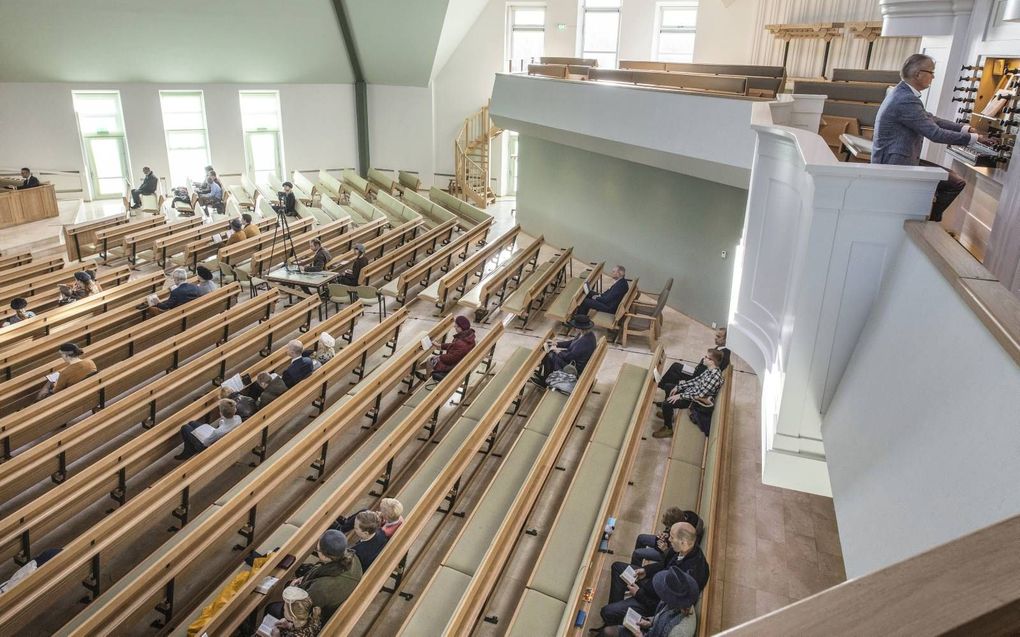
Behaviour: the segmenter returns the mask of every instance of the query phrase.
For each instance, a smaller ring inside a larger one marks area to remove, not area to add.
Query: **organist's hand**
[[[990,147],[996,145],[996,140],[987,136],[979,135],[977,141],[982,144]]]

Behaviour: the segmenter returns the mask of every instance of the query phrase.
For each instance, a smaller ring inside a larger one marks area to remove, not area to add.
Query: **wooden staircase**
[[[489,116],[489,106],[487,105],[466,119],[455,141],[455,178],[451,188],[451,193],[483,209],[490,203],[495,202],[495,193],[491,190],[490,169],[490,148],[491,140],[503,131],[493,125]]]

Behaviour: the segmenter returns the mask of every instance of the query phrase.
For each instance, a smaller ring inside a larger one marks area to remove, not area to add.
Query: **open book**
[[[266,613],[261,624],[256,631],[255,634],[260,637],[271,637],[272,631],[275,627],[279,619],[270,614]]]
[[[244,388],[244,383],[239,374],[235,374],[235,375],[227,379],[221,383],[221,387],[225,387],[233,392],[241,392]]]
[[[60,374],[59,372],[54,372],[49,374],[45,377],[47,381],[54,384],[58,381]]]
[[[210,440],[212,440],[215,435],[215,428],[208,424],[203,424],[191,431],[192,433],[202,444],[208,444]]]
[[[632,565],[628,565],[626,569],[620,573],[619,577],[625,582],[629,585],[636,583],[636,575],[635,570]]]
[[[430,351],[432,348],[432,342],[429,336],[425,334],[421,339],[420,343],[423,351]]]
[[[693,374],[696,368],[697,367],[688,363],[684,362],[682,365],[684,372],[689,375]]]
[[[643,634],[638,624],[641,618],[640,614],[632,608],[628,608],[622,625],[634,635],[639,636]]]

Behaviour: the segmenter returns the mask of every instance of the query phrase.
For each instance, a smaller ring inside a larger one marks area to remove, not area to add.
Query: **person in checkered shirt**
[[[679,383],[671,388],[666,388],[666,398],[661,404],[663,427],[652,434],[654,438],[667,438],[673,436],[673,426],[674,412],[689,407],[692,400],[699,398],[715,398],[723,382],[721,364],[724,354],[717,349],[711,348],[701,362],[705,365],[705,371],[693,378]]]

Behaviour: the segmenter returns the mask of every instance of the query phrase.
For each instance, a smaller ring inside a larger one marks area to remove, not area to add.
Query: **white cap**
[[[326,348],[330,349],[334,348],[335,344],[335,338],[328,333],[323,331],[319,338],[319,342]]]
[[[294,586],[287,586],[283,591],[282,596],[284,603],[293,603],[305,599],[309,599],[309,595],[308,592],[301,588]]]

